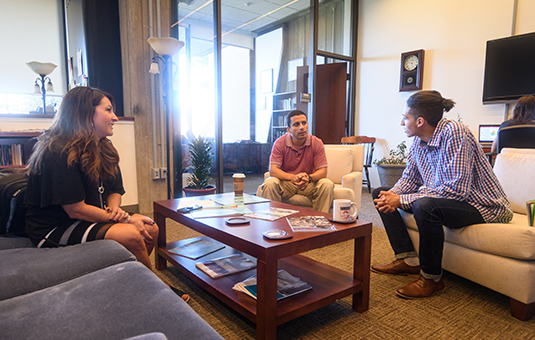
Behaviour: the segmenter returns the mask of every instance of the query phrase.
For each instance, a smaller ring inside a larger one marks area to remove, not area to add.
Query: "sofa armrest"
[[[357,205],[359,212],[361,207],[362,185],[362,175],[363,175],[362,171],[354,171],[342,177],[342,181],[341,186],[343,188],[351,189],[354,193],[355,198],[355,202]]]

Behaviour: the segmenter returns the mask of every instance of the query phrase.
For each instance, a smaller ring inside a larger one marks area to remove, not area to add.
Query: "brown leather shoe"
[[[409,275],[416,276],[420,274],[420,266],[410,266],[405,263],[404,259],[398,259],[389,264],[385,265],[372,265],[371,270],[375,272],[380,273],[396,275]]]
[[[425,279],[421,274],[418,279],[402,288],[398,289],[396,292],[399,296],[410,299],[416,299],[429,297],[438,292],[444,290],[445,286],[443,278],[442,278],[437,282],[431,279]]]

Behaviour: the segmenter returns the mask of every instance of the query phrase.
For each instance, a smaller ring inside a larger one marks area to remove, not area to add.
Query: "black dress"
[[[91,184],[87,176],[81,169],[79,163],[69,166],[67,162],[67,153],[62,153],[60,148],[54,148],[59,150],[51,151],[47,150],[43,156],[40,174],[33,174],[29,176],[25,199],[25,203],[28,207],[25,232],[35,245],[39,247],[54,247],[86,242],[104,237],[105,232],[114,223],[96,223],[89,221],[72,220],[61,206],[83,201],[87,204],[103,208],[105,207],[105,198],[112,193],[123,195],[125,191],[123,186],[121,173],[119,169],[115,179],[102,184],[104,192],[99,194],[99,185]]]

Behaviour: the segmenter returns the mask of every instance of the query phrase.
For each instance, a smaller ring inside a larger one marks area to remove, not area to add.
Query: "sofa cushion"
[[[29,238],[25,237],[15,236],[0,236],[0,250],[17,248],[30,247],[35,247],[34,245]]]
[[[125,248],[117,242],[110,240],[100,240],[59,248],[20,248],[0,250],[0,297],[0,301],[55,285],[103,268],[126,261],[135,261],[135,257]]]
[[[0,302],[0,327],[3,338],[10,339],[123,339],[153,332],[163,333],[168,339],[223,339],[214,330],[152,272],[138,262],[124,262],[88,274],[52,287],[6,300]]]
[[[459,229],[451,229],[444,226],[445,241],[471,249],[491,254],[524,260],[535,260],[535,228],[524,225],[511,223],[507,224],[493,223],[485,223],[473,225]],[[408,228],[418,231],[416,223],[412,214],[401,210],[402,216]],[[513,221],[520,221],[527,217],[524,215],[515,214]]]
[[[343,176],[352,172],[353,164],[353,159],[352,150],[349,148],[327,148],[326,146],[325,150],[328,163],[329,164],[327,173],[327,177],[335,183],[341,183]]]
[[[526,214],[526,201],[535,199],[535,171],[533,171],[535,164],[535,154],[527,152],[526,151],[521,153],[511,149],[508,150],[504,149],[503,152],[497,155],[494,167],[494,171],[500,182],[511,204],[512,208],[515,213]]]

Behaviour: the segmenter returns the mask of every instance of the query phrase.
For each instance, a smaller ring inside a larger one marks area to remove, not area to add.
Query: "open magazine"
[[[305,282],[296,277],[293,276],[284,270],[278,270],[277,293],[277,300],[278,300],[298,294],[313,288]],[[255,299],[257,298],[257,279],[255,274],[245,280],[234,285],[233,290],[238,292],[242,292]]]
[[[291,227],[294,232],[301,231],[324,231],[337,230],[325,217],[321,216],[300,216],[298,217],[288,217],[287,219]]]
[[[244,217],[254,218],[263,220],[274,221],[279,219],[299,212],[298,210],[294,210],[278,208],[270,207],[270,208],[262,210],[252,212],[244,215]]]

